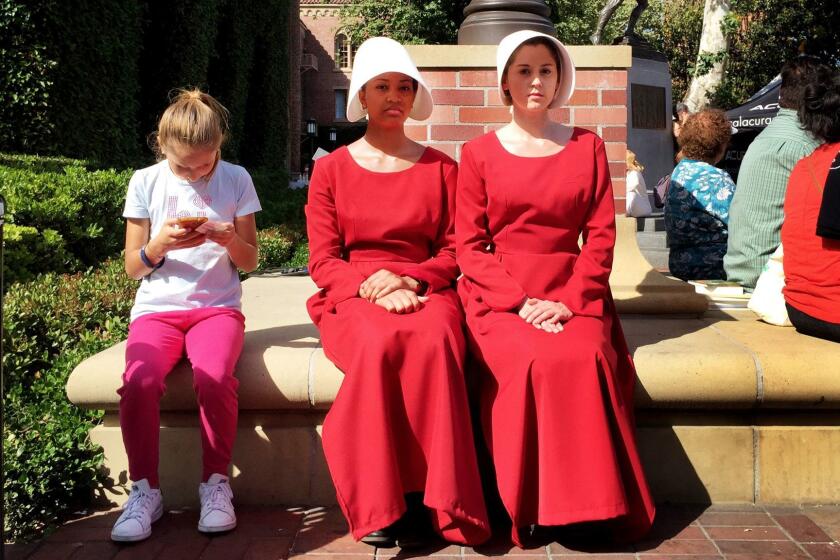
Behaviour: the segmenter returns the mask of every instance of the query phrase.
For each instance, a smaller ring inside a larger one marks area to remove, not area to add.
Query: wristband
[[[149,259],[145,251],[146,245],[140,248],[139,253],[140,258],[143,263],[146,267],[154,270],[160,268],[164,264],[165,260],[165,256],[161,258],[161,259],[157,264],[153,264]]]

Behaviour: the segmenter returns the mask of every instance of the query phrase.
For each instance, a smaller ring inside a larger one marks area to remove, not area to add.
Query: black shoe
[[[543,547],[553,541],[551,528],[539,525],[529,525],[518,528],[519,539],[522,544],[522,549],[531,549]]]
[[[432,544],[436,541],[430,527],[425,525],[411,524],[405,524],[401,529],[396,538],[396,545],[402,549],[414,549],[423,548]]]
[[[397,546],[397,541],[391,529],[394,525],[372,532],[362,538],[360,542],[379,548],[392,548]]]
[[[435,541],[428,510],[422,502],[423,497],[422,493],[410,493],[405,496],[407,509],[404,515],[394,525],[394,532],[396,536],[396,545],[403,549],[415,549],[427,546]]]

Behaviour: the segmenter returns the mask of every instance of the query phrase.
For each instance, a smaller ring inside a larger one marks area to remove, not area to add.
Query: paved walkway
[[[441,545],[408,554],[397,549],[376,549],[353,541],[340,514],[336,509],[266,508],[242,508],[238,509],[239,527],[229,534],[209,538],[196,532],[197,515],[195,511],[170,511],[155,525],[152,539],[132,545],[116,545],[109,540],[110,528],[118,513],[114,511],[97,513],[66,524],[43,541],[27,545],[6,545],[6,558],[13,560],[191,560],[277,560],[293,556],[315,560],[327,557],[337,560],[374,560],[379,558],[448,557],[510,556],[522,560],[537,558],[564,560],[587,558],[591,560],[750,560],[767,559],[840,560],[840,507],[765,508],[748,506],[714,506],[709,508],[661,507],[654,530],[647,541],[626,548],[566,546],[555,542],[535,549],[524,550],[513,547],[501,535],[491,543],[475,548]]]

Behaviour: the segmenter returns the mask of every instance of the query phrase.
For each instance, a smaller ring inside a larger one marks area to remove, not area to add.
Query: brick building
[[[301,112],[301,156],[304,163],[318,146],[330,151],[339,145],[346,144],[362,135],[364,131],[364,124],[349,123],[345,117],[345,112],[354,52],[347,35],[341,32],[338,13],[340,6],[352,0],[301,0],[299,9],[302,39],[302,50],[300,70],[302,99]],[[316,125],[318,135],[314,138],[307,133],[306,126],[313,118]],[[336,141],[330,141],[331,129],[335,129]]]

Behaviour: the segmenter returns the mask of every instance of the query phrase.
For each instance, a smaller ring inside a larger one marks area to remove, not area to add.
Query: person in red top
[[[465,310],[470,347],[482,371],[479,395],[483,432],[494,466],[499,493],[512,523],[514,543],[526,546],[558,531],[539,531],[540,526],[561,526],[607,520],[612,523],[577,525],[559,535],[605,532],[619,540],[635,540],[645,534],[653,523],[654,507],[638,455],[634,433],[633,394],[635,371],[615,310],[608,283],[615,239],[614,201],[604,143],[595,133],[550,121],[549,108],[566,103],[573,92],[575,69],[565,48],[557,39],[532,31],[520,31],[503,38],[496,53],[500,95],[512,108],[513,122],[467,143],[462,150],[457,201],[456,232],[458,262],[463,273],[458,289]]]
[[[489,538],[489,526],[477,465],[463,370],[466,347],[462,313],[454,286],[458,271],[455,257],[453,212],[457,172],[456,163],[443,153],[408,140],[403,127],[407,118],[425,120],[433,108],[431,93],[404,48],[393,40],[380,37],[366,40],[356,53],[347,111],[349,121],[368,115],[365,137],[318,160],[312,175],[306,212],[310,251],[309,271],[320,291],[307,301],[310,316],[320,330],[324,352],[346,375],[323,425],[323,446],[339,503],[354,537],[372,545],[409,547],[422,544],[428,524],[447,541],[475,545]]]
[[[835,207],[840,195],[840,71],[826,68],[822,70],[814,82],[806,88],[805,99],[799,110],[799,118],[804,129],[824,143],[796,164],[789,178],[784,207],[785,218],[781,231],[781,239],[784,250],[785,285],[783,293],[791,322],[799,332],[824,339],[840,342],[840,238],[836,235],[837,229],[828,226],[837,221],[840,208]]]

